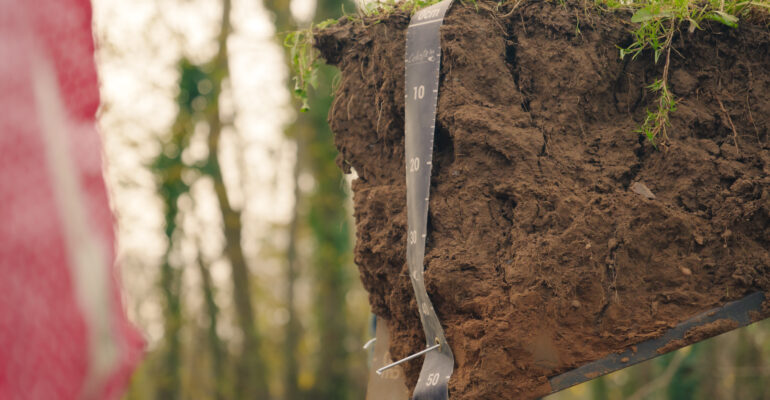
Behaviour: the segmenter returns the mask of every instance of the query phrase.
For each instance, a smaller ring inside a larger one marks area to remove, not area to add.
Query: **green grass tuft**
[[[289,32],[284,39],[284,45],[290,49],[290,62],[294,84],[293,93],[301,102],[300,112],[305,112],[309,110],[308,93],[308,87],[318,88],[318,80],[317,71],[320,63],[318,50],[313,47],[314,36],[313,35],[313,29],[322,29],[337,23],[337,20],[330,19],[320,23],[298,31]]]
[[[620,48],[620,59],[630,56],[634,59],[645,51],[651,51],[656,64],[664,56],[664,65],[662,76],[649,86],[650,90],[658,95],[657,109],[653,111],[647,110],[647,116],[643,124],[636,132],[644,134],[650,143],[656,147],[661,143],[668,141],[667,128],[670,124],[670,114],[676,110],[676,100],[670,90],[668,75],[673,38],[685,26],[690,33],[701,28],[701,24],[707,20],[719,22],[732,28],[738,27],[739,20],[757,10],[770,11],[770,0],[756,0],[752,1],[736,0],[712,0],[704,1],[682,0],[648,0],[633,2],[619,2],[615,0],[597,0],[597,4],[602,5],[610,9],[625,9],[633,11],[631,22],[639,25],[633,32],[635,41],[625,48]]]

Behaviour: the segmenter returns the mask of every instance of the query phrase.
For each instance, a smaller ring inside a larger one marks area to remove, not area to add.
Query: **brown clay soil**
[[[737,30],[710,23],[690,34],[685,30],[675,36],[670,78],[678,109],[673,113],[667,146],[656,149],[634,132],[656,100],[645,88],[661,75],[663,67],[646,52],[635,60],[620,60],[618,48],[631,42],[629,14],[600,12],[591,3],[526,1],[508,16],[509,5],[495,12],[493,3],[480,1],[478,11],[471,5],[454,4],[442,28],[442,64],[425,265],[427,287],[456,358],[456,368],[449,385],[452,399],[532,399],[551,392],[546,378],[659,335],[686,318],[752,292],[770,290],[770,32],[765,24],[743,21]],[[409,15],[397,13],[378,21],[346,22],[318,33],[316,44],[329,64],[337,65],[342,73],[329,120],[336,137],[340,168],[359,174],[353,184],[357,235],[355,259],[375,313],[386,320],[392,334],[391,351],[395,359],[422,349],[425,343],[405,262],[404,39]],[[407,382],[415,385],[421,362],[406,365]],[[638,181],[656,196],[650,200],[630,189]],[[730,327],[709,331],[709,336]]]

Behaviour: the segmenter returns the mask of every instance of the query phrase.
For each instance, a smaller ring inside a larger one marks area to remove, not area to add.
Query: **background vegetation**
[[[148,341],[147,357],[133,378],[126,399],[364,399],[368,355],[359,348],[370,336],[368,304],[352,261],[352,228],[349,185],[333,161],[336,155],[326,120],[334,71],[322,66],[317,71],[320,87],[305,98],[308,113],[294,113],[302,105],[289,99],[294,87],[288,77],[291,49],[280,46],[285,33],[357,8],[338,0],[198,0],[138,1],[94,0],[104,104],[100,119],[107,149],[109,177],[120,225],[120,256],[132,319],[143,329]],[[770,323],[761,323],[574,388],[550,399],[770,399]],[[671,17],[664,9],[650,9],[650,24]],[[665,31],[653,31],[648,38],[667,37]]]

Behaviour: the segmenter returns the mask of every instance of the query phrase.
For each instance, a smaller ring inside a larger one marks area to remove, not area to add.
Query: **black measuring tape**
[[[423,276],[430,184],[441,57],[440,30],[445,14],[451,5],[453,0],[444,0],[416,12],[412,17],[406,34],[405,69],[405,147],[408,227],[407,234],[407,262],[428,347],[439,345],[437,349],[427,352],[413,396],[414,400],[448,400],[448,382],[454,368],[454,358],[432,304],[426,291]]]

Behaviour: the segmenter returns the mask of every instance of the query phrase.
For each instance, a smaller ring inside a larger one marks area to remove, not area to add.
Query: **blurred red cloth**
[[[0,185],[0,399],[99,399],[119,397],[142,353],[143,341],[127,320],[122,306],[114,263],[114,227],[102,174],[101,143],[95,127],[95,113],[99,103],[98,82],[95,67],[90,4],[88,0],[0,0]]]

